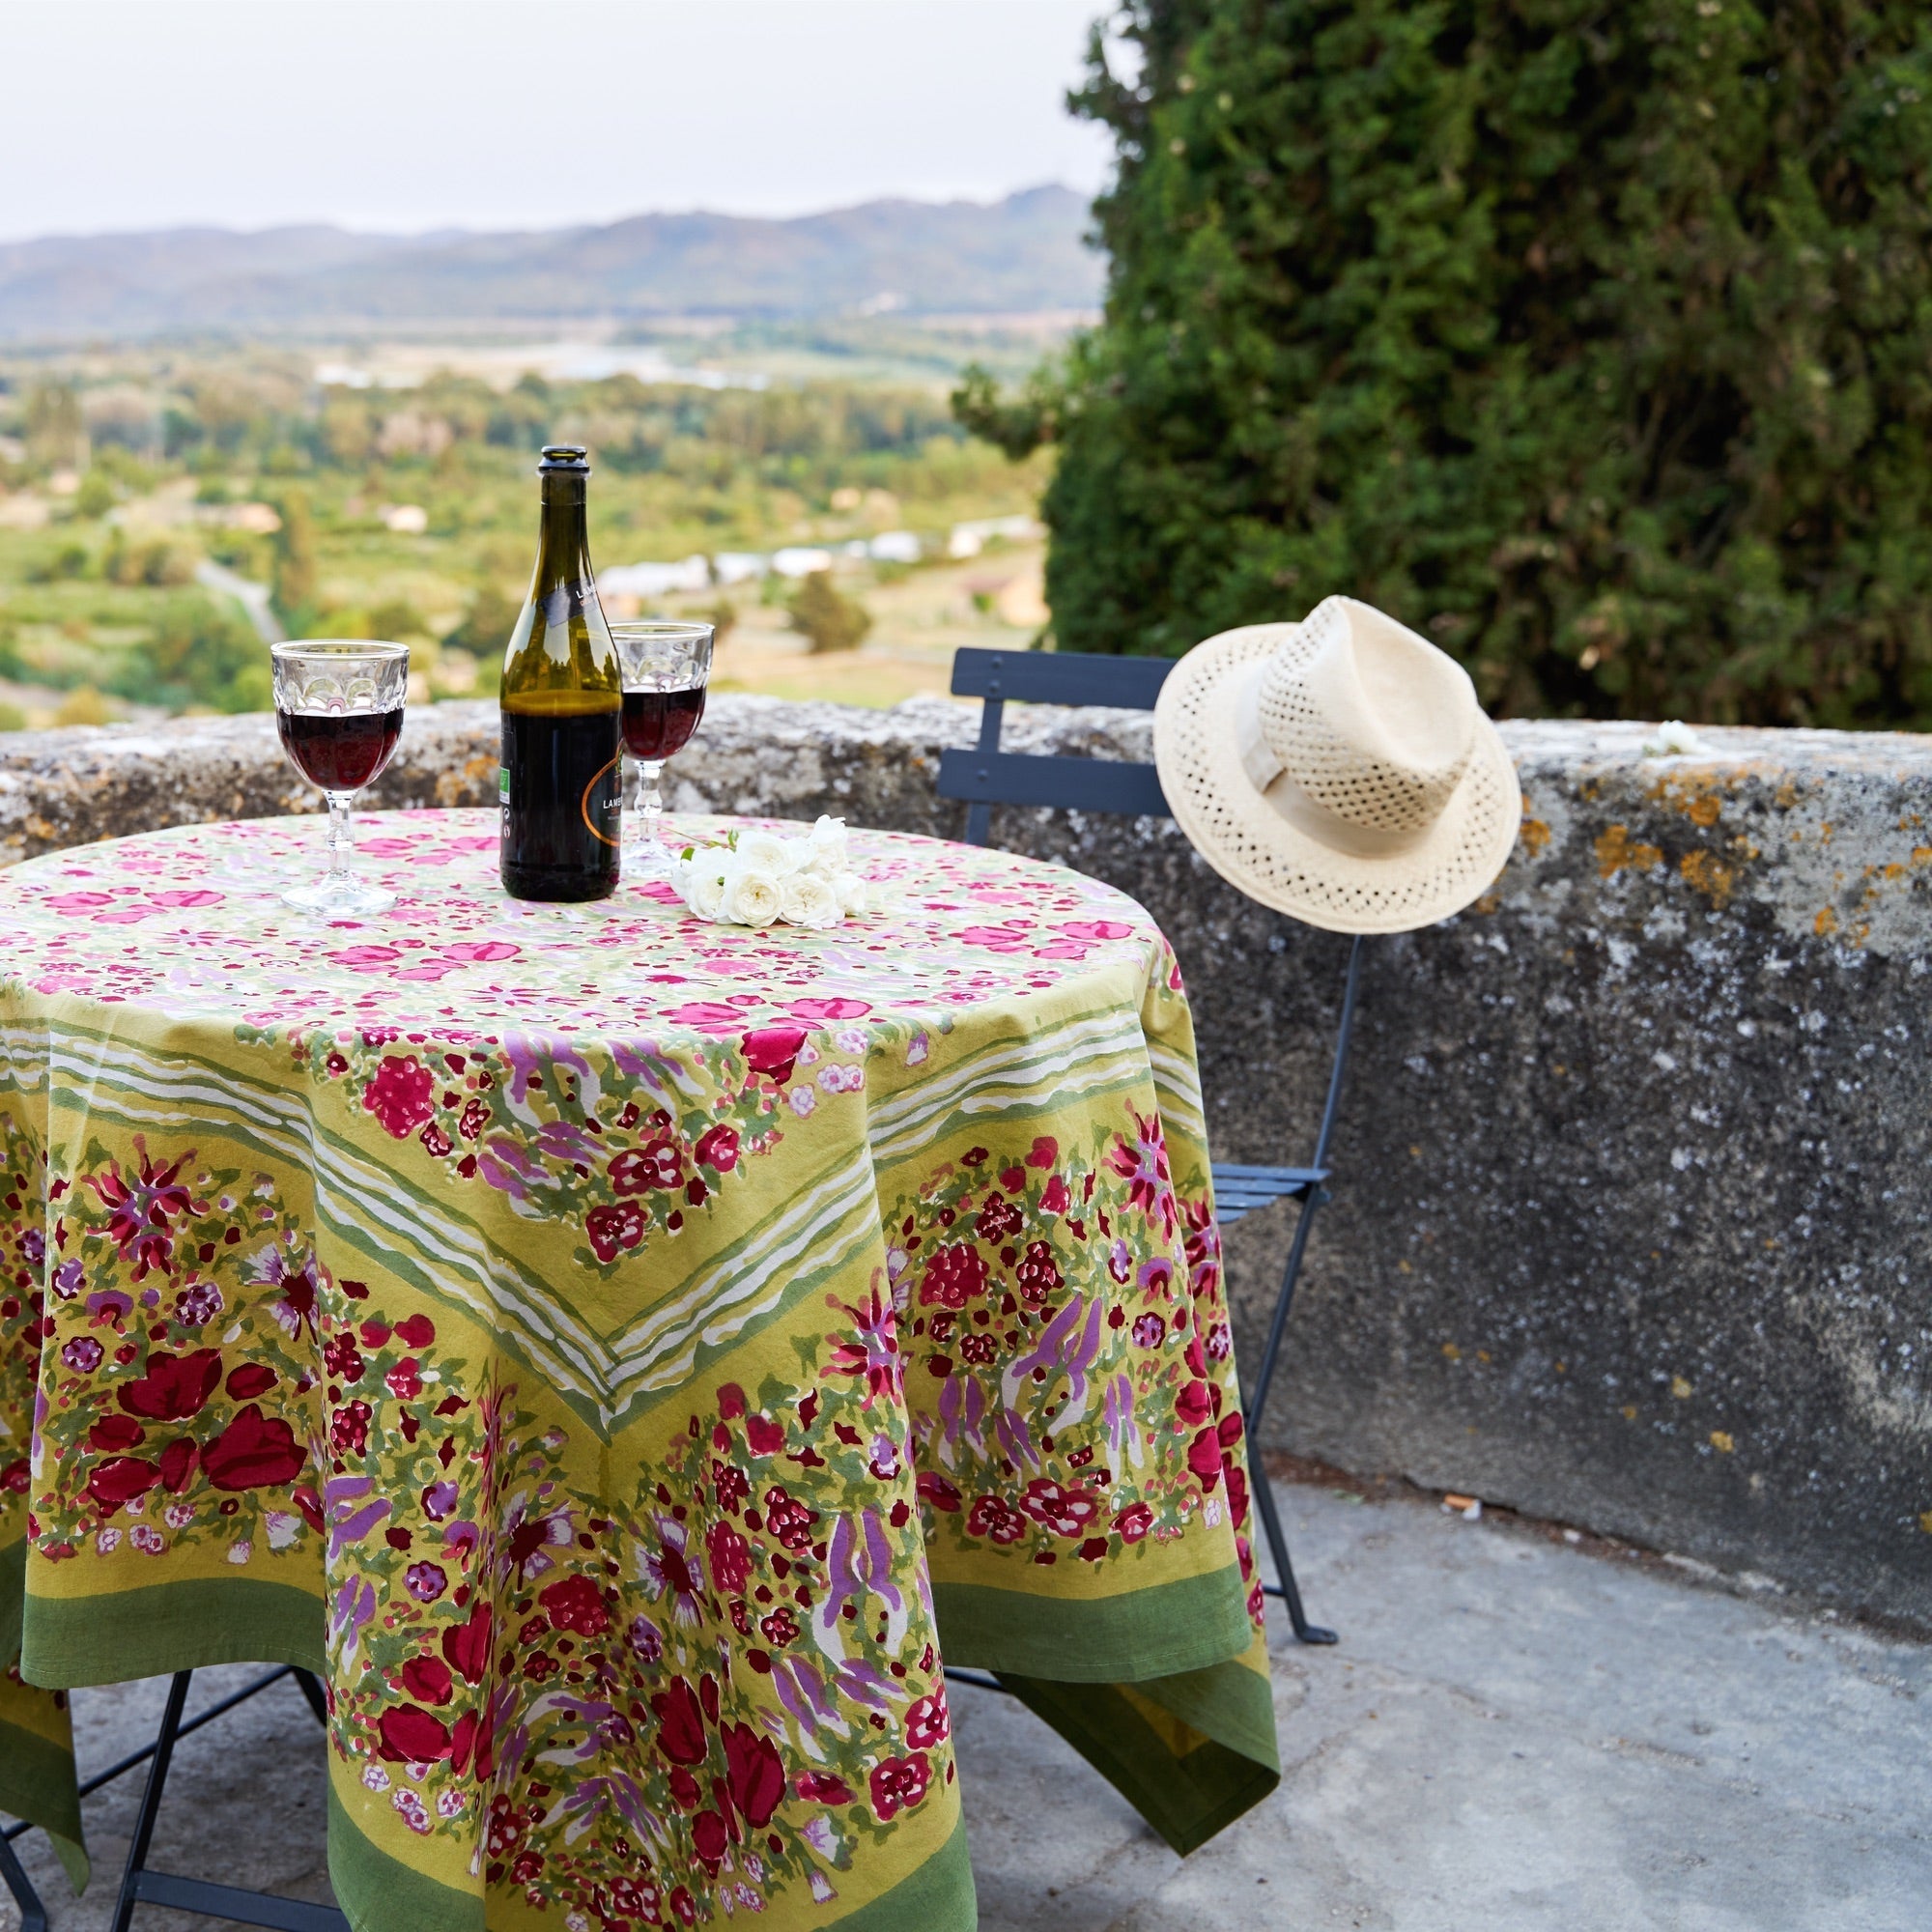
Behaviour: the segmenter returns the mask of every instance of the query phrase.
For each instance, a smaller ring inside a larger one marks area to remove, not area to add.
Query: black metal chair
[[[335,1908],[155,1871],[146,1862],[175,1744],[287,1677],[294,1677],[319,1723],[327,1723],[326,1698],[318,1680],[307,1671],[287,1665],[275,1667],[189,1719],[183,1720],[191,1671],[181,1671],[172,1678],[161,1725],[154,1742],[121,1759],[78,1786],[83,1798],[152,1759],[111,1924],[114,1932],[128,1932],[136,1903],[148,1903],[240,1923],[275,1928],[275,1932],[350,1932],[347,1918]],[[16,1822],[0,1833],[0,1878],[20,1908],[22,1932],[48,1932],[44,1907],[11,1845],[33,1827]]]
[[[936,789],[942,797],[969,802],[966,838],[981,846],[989,841],[991,809],[994,804],[1151,816],[1172,816],[1152,764],[1004,752],[1000,745],[1006,702],[1022,701],[1152,710],[1173,661],[962,648],[954,655],[951,690],[983,702],[978,746],[943,752]],[[1298,1215],[1257,1373],[1248,1388],[1244,1419],[1251,1444],[1266,1404],[1315,1213],[1329,1199],[1329,1148],[1337,1116],[1360,982],[1363,942],[1358,935],[1350,946],[1335,1051],[1311,1162],[1307,1167],[1211,1164],[1217,1217],[1224,1227],[1280,1199],[1294,1200]],[[1304,1611],[1271,1491],[1264,1476],[1251,1487],[1280,1581],[1266,1590],[1286,1603],[1297,1639],[1318,1645],[1336,1642],[1335,1632],[1309,1623]]]

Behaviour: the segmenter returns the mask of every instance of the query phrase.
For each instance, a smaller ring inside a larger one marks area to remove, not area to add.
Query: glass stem
[[[639,827],[639,844],[647,850],[658,846],[663,802],[659,785],[664,765],[662,760],[639,760],[636,806]]]
[[[331,886],[347,886],[352,882],[354,848],[352,814],[354,792],[330,791],[327,794],[328,806],[328,823],[327,839],[328,861],[327,883]]]

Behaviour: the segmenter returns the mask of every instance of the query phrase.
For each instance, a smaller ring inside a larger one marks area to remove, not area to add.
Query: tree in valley
[[[871,628],[871,618],[862,603],[838,591],[829,571],[819,570],[807,574],[790,599],[788,608],[791,627],[807,636],[811,655],[855,649]]]
[[[41,383],[29,391],[23,412],[29,459],[50,469],[81,469],[86,463],[89,451],[80,403],[73,389],[66,384]]]
[[[275,538],[272,594],[274,606],[284,624],[296,627],[314,610],[317,594],[317,570],[314,522],[306,492],[293,489],[283,498],[279,506],[281,523]]]

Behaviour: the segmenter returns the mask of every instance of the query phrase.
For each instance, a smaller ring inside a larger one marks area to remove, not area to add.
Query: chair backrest
[[[983,846],[988,838],[992,804],[1061,808],[1136,815],[1172,816],[1153,766],[1150,763],[1005,753],[999,748],[1005,703],[1009,700],[1151,710],[1172,665],[1172,660],[964,648],[955,653],[951,687],[953,696],[980,697],[983,705],[979,741],[974,750],[946,750],[942,754],[937,788],[940,796],[970,801],[966,840]]]

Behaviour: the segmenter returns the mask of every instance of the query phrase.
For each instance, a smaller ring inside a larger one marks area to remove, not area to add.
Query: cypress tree
[[[284,623],[300,626],[312,616],[317,594],[317,566],[314,523],[306,492],[291,489],[280,504],[281,527],[276,537],[272,582],[272,601]]]
[[[1228,625],[1300,615],[1325,593],[1347,591],[1387,609],[1465,662],[1487,702],[1502,712],[1932,726],[1932,9],[1913,0],[1137,0],[1116,17],[1139,72],[1115,72],[1096,31],[1088,82],[1070,104],[1114,130],[1119,177],[1095,212],[1112,265],[1103,321],[1014,401],[975,370],[953,399],[961,420],[1017,454],[1047,439],[1062,444],[1043,510],[1053,537],[1046,583],[1061,649],[1175,654]]]

